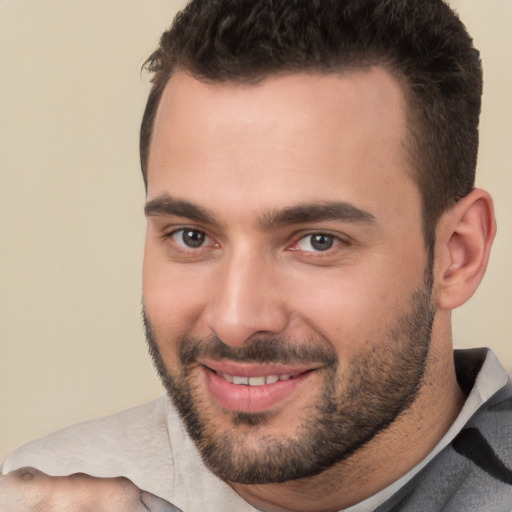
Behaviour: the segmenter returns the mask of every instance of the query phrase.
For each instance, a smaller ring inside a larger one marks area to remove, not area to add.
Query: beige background
[[[66,424],[105,414],[150,399],[162,392],[146,352],[140,318],[140,271],[144,230],[142,211],[144,197],[137,152],[139,123],[148,89],[147,81],[138,71],[182,1],[72,0],[3,0],[0,7],[0,459],[21,442]],[[496,350],[507,367],[512,369],[512,349],[509,338],[512,297],[512,175],[511,170],[512,124],[512,0],[453,0],[482,52],[486,74],[479,183],[494,194],[499,222],[499,233],[487,278],[472,302],[455,314],[455,337],[458,346],[488,345]]]

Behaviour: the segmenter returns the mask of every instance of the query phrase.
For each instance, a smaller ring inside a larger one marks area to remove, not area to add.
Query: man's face
[[[204,84],[179,71],[168,83],[157,113],[148,166],[147,231],[144,266],[144,303],[149,344],[164,382],[208,466],[225,480],[243,483],[277,482],[316,474],[350,455],[392,422],[416,398],[427,359],[433,314],[430,300],[431,270],[421,231],[420,195],[408,171],[404,98],[399,85],[385,70],[375,68],[338,75],[295,75],[269,78],[256,85]]]

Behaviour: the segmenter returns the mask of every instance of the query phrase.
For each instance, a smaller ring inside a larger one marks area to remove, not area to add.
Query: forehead
[[[362,207],[383,199],[384,188],[392,186],[394,192],[412,189],[406,149],[405,99],[400,84],[384,69],[375,67],[341,74],[298,74],[270,77],[256,84],[224,83],[203,83],[182,72],[176,73],[166,86],[156,115],[148,165],[148,200],[166,193],[199,203],[206,201],[205,190],[213,205],[228,196],[246,196],[263,207],[276,208],[307,200],[345,200]]]

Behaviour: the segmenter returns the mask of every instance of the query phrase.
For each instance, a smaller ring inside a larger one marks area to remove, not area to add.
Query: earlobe
[[[496,224],[492,199],[488,193],[480,189],[475,189],[452,207],[439,221],[436,240],[436,273],[437,279],[435,296],[437,309],[454,309],[466,302],[478,288],[486,269],[493,240],[496,232]]]

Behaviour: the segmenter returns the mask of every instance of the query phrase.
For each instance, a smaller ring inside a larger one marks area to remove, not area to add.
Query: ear
[[[440,218],[436,231],[436,258],[435,273],[436,277],[435,298],[437,308],[452,310],[463,304],[471,297],[478,287],[486,270],[492,244],[496,231],[496,224],[492,199],[488,193],[480,189],[476,189],[458,202]]]

